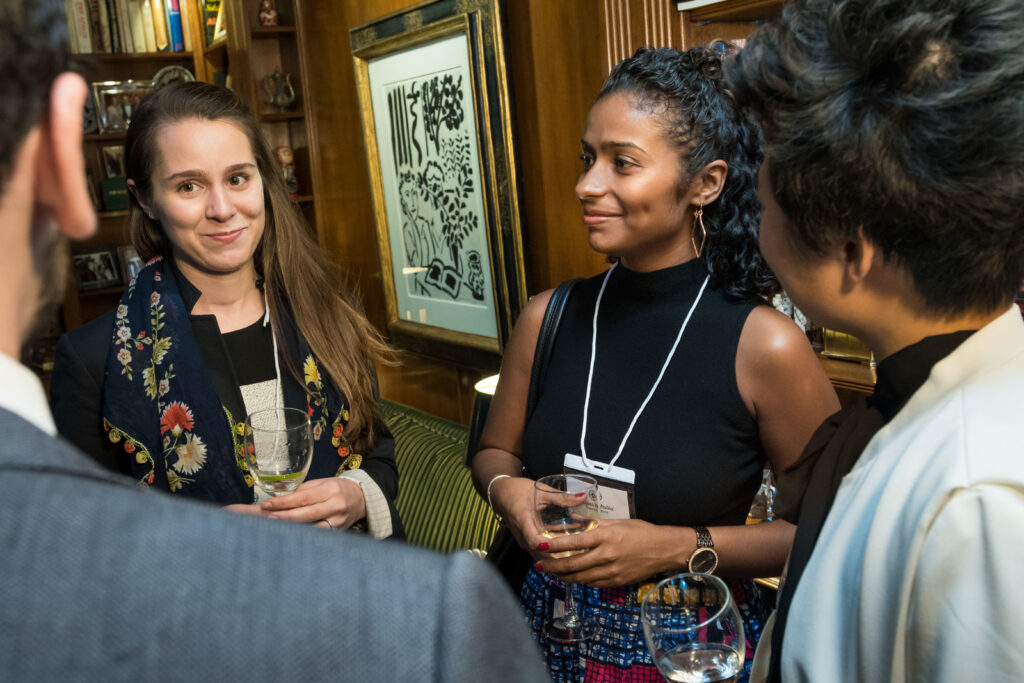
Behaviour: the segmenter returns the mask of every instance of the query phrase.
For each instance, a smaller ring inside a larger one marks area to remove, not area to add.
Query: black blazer
[[[50,388],[51,409],[59,433],[107,469],[124,474],[131,474],[131,461],[123,450],[110,442],[104,429],[101,410],[106,361],[114,331],[115,314],[113,310],[61,336],[58,343]],[[211,315],[189,315],[190,321],[210,379],[223,405],[234,415],[245,415],[246,411],[234,368],[215,317]],[[361,467],[378,485],[388,501],[392,519],[393,538],[404,538],[404,532],[394,503],[398,492],[398,475],[394,452],[394,438],[382,421],[375,424],[375,439],[373,449],[364,455]],[[286,371],[281,378],[285,405],[305,409],[306,405],[304,387]],[[168,268],[172,273],[188,311],[193,309],[201,294],[168,260]]]

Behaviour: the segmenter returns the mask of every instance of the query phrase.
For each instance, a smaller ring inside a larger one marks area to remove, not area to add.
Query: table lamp
[[[491,400],[497,385],[499,375],[492,375],[479,380],[474,386],[474,401],[468,433],[465,461],[468,467],[479,448],[479,442],[486,420]]]

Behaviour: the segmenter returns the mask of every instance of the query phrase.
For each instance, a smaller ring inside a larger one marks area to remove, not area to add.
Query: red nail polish
[[[579,492],[574,494],[577,497],[585,496],[587,494],[584,492]]]
[[[534,566],[534,569],[539,572],[543,571],[543,567],[541,562],[537,562]]]
[[[541,542],[538,546],[539,550],[543,551],[547,551],[548,550],[550,546],[548,542]]]

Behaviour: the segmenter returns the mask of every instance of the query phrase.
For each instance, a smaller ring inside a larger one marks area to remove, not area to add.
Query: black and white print
[[[410,295],[483,306],[488,285],[481,253],[487,246],[480,188],[475,180],[475,128],[465,114],[473,96],[466,73],[456,68],[390,84],[385,87],[391,148],[400,205],[402,256]]]

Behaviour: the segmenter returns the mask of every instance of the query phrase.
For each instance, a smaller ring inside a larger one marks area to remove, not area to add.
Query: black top
[[[740,395],[735,374],[737,344],[747,317],[759,301],[740,301],[709,285],[695,310],[664,378],[635,426],[616,465],[636,472],[636,511],[639,518],[654,523],[684,526],[743,524],[758,486],[765,459],[756,424]],[[602,299],[598,324],[598,338],[586,442],[588,459],[609,463],[635,415],[654,383],[707,273],[705,261],[693,261],[651,273],[632,272],[620,264],[612,273]],[[580,283],[570,296],[554,344],[543,387],[539,391],[537,406],[526,427],[523,444],[524,462],[531,478],[562,472],[565,453],[580,454],[580,434],[589,363],[595,301],[603,279],[603,274]]]
[[[844,476],[850,472],[865,448],[878,431],[889,423],[927,379],[934,365],[952,353],[973,331],[959,332],[928,337],[893,354],[878,364],[875,393],[828,418],[812,437],[798,461],[779,477],[779,515],[798,525],[785,579],[780,591],[772,640],[772,656],[769,681],[781,681],[781,651],[788,612],[798,583],[807,564]]]
[[[273,340],[271,326],[264,325],[262,315],[257,321],[241,329],[222,334],[222,338],[237,375],[239,386],[243,387],[277,378],[274,360]]]

